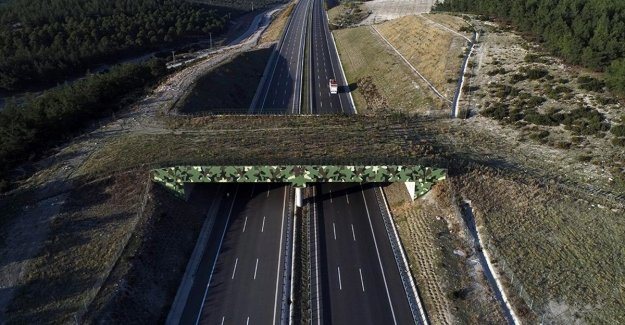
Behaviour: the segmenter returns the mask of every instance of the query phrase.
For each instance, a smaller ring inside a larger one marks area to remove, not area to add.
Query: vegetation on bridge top
[[[438,150],[427,142],[427,132],[420,119],[403,116],[378,117],[328,115],[324,116],[215,116],[196,118],[179,117],[170,120],[170,129],[157,132],[139,133],[114,139],[95,152],[80,169],[80,174],[99,174],[142,167],[159,168],[180,165],[385,165],[419,165],[447,167],[438,163]],[[419,135],[415,133],[415,129],[422,129]]]

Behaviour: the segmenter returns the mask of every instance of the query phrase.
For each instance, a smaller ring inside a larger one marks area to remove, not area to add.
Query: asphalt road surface
[[[249,184],[241,185],[229,184],[224,192],[230,194],[223,199],[201,263],[181,320],[180,324],[281,324],[282,317],[288,317],[288,289],[285,293],[283,280],[286,252],[286,236],[289,219],[290,186],[279,184]]]
[[[315,202],[311,241],[312,258],[311,283],[312,296],[313,324],[415,324],[408,302],[375,195],[373,185],[327,183],[316,186]]]
[[[307,18],[311,0],[300,0],[296,5],[287,25],[284,36],[279,43],[277,48],[277,52],[273,61],[269,62],[269,73],[266,77],[264,84],[260,90],[260,96],[254,110],[255,112],[264,113],[270,112],[300,114],[301,109],[302,78],[304,66],[304,61],[303,63],[307,21],[308,22]]]
[[[313,4],[311,13],[312,17],[310,28],[311,41],[310,44],[309,65],[310,69],[308,85],[310,89],[310,105],[313,114],[344,113],[348,114],[355,113],[349,94],[349,86],[341,70],[339,58],[329,30],[327,17],[323,4],[323,0],[312,0]],[[330,94],[329,83],[329,79],[336,79],[339,85],[338,94]]]

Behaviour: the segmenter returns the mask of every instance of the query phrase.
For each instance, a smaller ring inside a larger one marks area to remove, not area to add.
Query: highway
[[[346,113],[348,114],[355,113],[349,91],[349,87],[343,74],[337,52],[328,27],[327,15],[324,9],[323,0],[313,0],[311,15],[310,34],[310,49],[308,66],[310,70],[308,83],[309,87],[311,113],[316,114]],[[329,85],[329,79],[336,79],[339,85],[339,94],[330,94]]]
[[[259,184],[255,188],[239,184],[222,203],[202,261],[183,314],[181,324],[284,324],[287,320],[289,302],[288,262],[290,241],[287,237],[292,222],[290,213],[292,200],[288,186]],[[311,232],[311,264],[312,318],[314,324],[415,324],[374,190],[379,190],[375,185],[335,184],[318,184],[314,198]],[[299,0],[287,25],[284,36],[275,50],[274,59],[270,61],[253,112],[302,114],[302,71],[307,68],[308,102],[313,114],[343,113],[350,114],[355,113],[335,47],[329,32],[323,0]],[[330,95],[328,82],[332,78],[338,79],[339,94]],[[308,42],[310,61],[304,64],[304,50]]]
[[[302,82],[302,78],[304,66],[304,56],[306,32],[308,19],[307,18],[311,0],[299,0],[296,5],[287,25],[283,37],[279,42],[275,50],[276,52],[269,63],[268,69],[268,73],[264,78],[264,83],[260,89],[260,95],[253,108],[253,112],[260,113],[288,113],[297,114],[301,113]]]
[[[377,185],[327,183],[316,185],[313,205],[313,216],[310,239],[311,255],[311,300],[313,324],[412,324],[422,322],[414,318],[376,196],[375,191],[381,191]],[[310,106],[314,114],[342,113],[349,114],[356,113],[340,63],[337,52],[328,27],[327,16],[323,6],[323,0],[313,0],[310,25],[309,82]],[[337,79],[339,86],[339,94],[330,94],[328,82],[331,78]]]
[[[192,288],[179,324],[283,324],[288,318],[288,301],[290,282],[284,283],[284,270],[290,268],[290,262],[285,259],[291,255],[286,251],[290,244],[286,235],[291,226],[290,214],[292,198],[290,187],[282,184],[244,184],[240,185],[229,184],[223,192],[230,194],[222,199],[221,205],[203,257],[197,271],[198,275]]]
[[[327,183],[316,185],[313,212],[311,244],[311,268],[312,314],[313,324],[415,324],[399,272],[374,192],[377,186],[356,184]]]

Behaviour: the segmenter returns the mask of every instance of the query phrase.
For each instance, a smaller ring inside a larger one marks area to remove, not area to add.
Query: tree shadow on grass
[[[142,182],[138,181],[131,176],[124,175],[91,182],[87,179],[79,179],[70,191],[59,212],[47,220],[49,228],[41,242],[23,243],[23,245],[39,245],[43,247],[33,256],[17,256],[13,261],[31,259],[22,277],[25,284],[14,287],[15,294],[8,306],[6,317],[10,323],[65,323],[78,321],[96,293],[103,278],[107,276],[110,266],[116,262],[116,254],[125,244],[131,222],[137,211],[136,206],[143,192]]]
[[[90,268],[81,268],[54,276],[43,276],[29,281],[23,285],[17,287],[15,298],[7,308],[4,320],[8,323],[25,324],[48,323],[72,323],[79,320],[85,306],[81,299],[77,299],[78,295],[92,289],[94,284],[101,279],[95,276],[97,270]]]

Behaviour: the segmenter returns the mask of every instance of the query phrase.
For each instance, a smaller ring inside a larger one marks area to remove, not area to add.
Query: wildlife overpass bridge
[[[306,183],[340,182],[349,183],[377,183],[400,182],[405,183],[409,192],[413,199],[427,193],[436,182],[445,179],[447,173],[444,169],[428,167],[419,165],[391,165],[369,166],[323,165],[283,165],[261,166],[178,166],[155,169],[150,172],[152,180],[163,185],[180,197],[185,198],[185,184],[199,183],[291,183],[296,189],[296,202],[301,195],[301,189],[306,187]]]

